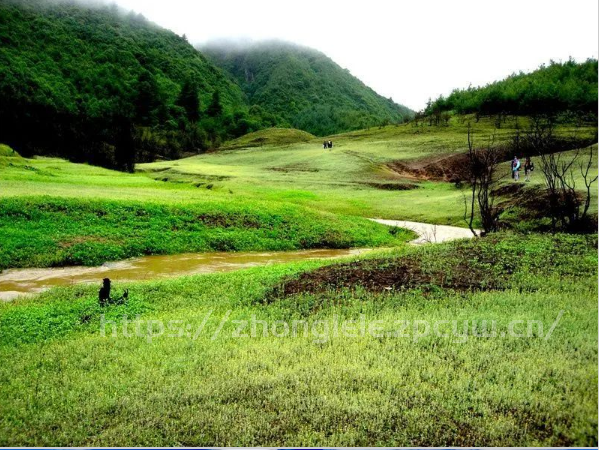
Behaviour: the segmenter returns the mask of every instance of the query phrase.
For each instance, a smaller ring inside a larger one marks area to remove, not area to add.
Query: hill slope
[[[309,133],[301,130],[284,128],[269,128],[257,131],[240,137],[224,144],[223,149],[228,149],[247,148],[269,146],[280,146],[311,141],[316,137]]]
[[[94,162],[105,163],[120,156],[110,148],[130,138],[117,130],[144,127],[144,141],[138,147],[158,147],[160,152],[167,153],[183,141],[190,147],[201,147],[202,142],[188,142],[196,136],[224,134],[223,138],[238,136],[249,130],[243,129],[238,133],[230,132],[247,109],[244,96],[239,87],[195,49],[183,38],[148,21],[140,15],[124,12],[115,6],[85,6],[71,2],[31,0],[1,0],[0,5],[0,117],[1,123],[0,139],[24,154],[41,153],[59,154],[80,160],[101,160]],[[217,118],[233,111],[239,114],[226,122]],[[209,111],[216,91],[220,106]],[[195,126],[200,121],[199,131]]]
[[[201,49],[213,62],[228,72],[241,87],[255,109],[260,108],[276,115],[279,126],[298,128],[320,136],[362,128],[383,123],[401,122],[403,117],[412,115],[411,110],[379,95],[326,56],[318,51],[288,43],[276,41],[235,45],[223,43],[208,44]]]

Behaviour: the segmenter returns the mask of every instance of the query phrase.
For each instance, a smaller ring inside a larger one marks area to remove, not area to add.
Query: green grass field
[[[340,248],[399,245],[411,238],[411,233],[389,228],[364,219],[335,215],[289,204],[262,202],[224,202],[196,203],[184,206],[168,206],[150,203],[97,200],[56,199],[51,197],[24,197],[3,200],[0,212],[0,227],[3,237],[0,268],[23,267],[40,267],[74,265],[95,265],[136,256],[193,252],[230,251],[287,250],[322,248]]]
[[[138,165],[138,173],[128,174],[52,158],[24,159],[7,149],[0,158],[0,230],[4,237],[0,254],[0,268],[83,264],[90,265],[135,256],[193,251],[277,250],[307,248],[393,245],[408,235],[392,236],[384,226],[371,223],[362,218],[403,219],[464,226],[463,215],[465,190],[450,183],[407,179],[390,168],[389,163],[442,156],[466,150],[466,125],[455,118],[449,127],[393,126],[333,136],[334,149],[324,151],[319,138],[304,142],[311,137],[304,132],[276,129],[259,132],[233,142],[232,146],[249,145],[257,139],[270,145],[220,151],[179,160]],[[485,142],[493,132],[492,122],[483,120],[473,125],[477,141]],[[504,140],[514,131],[507,122],[497,133],[496,141]]]
[[[39,267],[82,264],[93,265],[134,256],[203,251],[287,250],[310,248],[338,248],[398,245],[412,237],[412,233],[400,233],[362,218],[320,210],[309,204],[299,204],[284,197],[251,195],[237,195],[228,189],[213,189],[211,184],[199,186],[195,183],[164,182],[155,180],[142,174],[127,174],[51,158],[27,159],[16,157],[0,157],[0,191],[4,197],[0,202],[0,231],[3,237],[0,259],[0,268],[19,267]]]
[[[44,158],[25,160],[0,156],[0,196],[45,195],[67,197],[152,202],[175,204],[263,201],[295,204],[333,213],[354,216],[412,220],[464,226],[463,215],[464,190],[447,183],[406,179],[391,170],[387,163],[432,158],[462,152],[467,149],[466,123],[454,118],[448,127],[415,127],[411,125],[393,126],[343,134],[331,137],[335,145],[332,151],[323,151],[321,138],[305,142],[305,134],[277,129],[258,133],[260,139],[270,139],[278,144],[221,151],[178,160],[138,165],[138,174],[126,174],[80,164],[70,164],[58,159]],[[472,122],[476,142],[483,145],[494,132],[493,122],[483,119],[477,123]],[[496,132],[496,141],[506,140],[515,131],[513,118]],[[562,135],[579,134],[591,135],[594,129],[586,128],[579,130],[562,126],[558,130]],[[251,145],[252,138],[239,138],[232,146]],[[542,177],[538,171],[532,181],[538,183]],[[519,119],[520,127],[526,126],[524,119]],[[415,189],[402,190],[406,185]]]
[[[431,221],[444,224],[460,224],[462,220],[462,192],[447,183],[420,183],[418,189],[402,191],[373,187],[373,183],[405,185],[405,180],[384,165],[393,161],[417,158],[465,150],[467,145],[463,126],[454,127],[416,130],[409,126],[389,127],[362,132],[356,132],[332,137],[335,146],[331,151],[322,149],[322,138],[288,145],[228,150],[181,160],[139,165],[138,169],[160,180],[211,185],[216,192],[233,192],[239,196],[264,198],[287,201],[337,213],[367,217],[396,218]],[[481,131],[485,136],[489,131],[489,124],[481,124]]]
[[[467,151],[467,122],[453,118],[448,127],[435,127],[406,125],[377,128],[333,136],[334,149],[324,151],[321,139],[293,144],[240,148],[191,157],[177,161],[168,161],[139,165],[138,170],[160,180],[209,186],[216,192],[234,192],[236,196],[286,201],[336,213],[358,216],[421,221],[452,225],[465,226],[463,215],[464,190],[451,184],[408,179],[393,171],[387,164],[398,161],[427,160]],[[512,118],[496,131],[491,120],[483,119],[477,123],[470,121],[476,145],[483,146],[493,138],[496,143],[507,142],[515,131],[516,121]],[[557,133],[564,136],[590,136],[595,129],[560,126]],[[541,174],[538,170],[533,179],[536,183],[541,183]],[[526,126],[526,120],[521,118],[517,120],[521,128]],[[280,139],[281,130],[276,130],[275,137]],[[509,166],[506,160],[505,172],[509,174]],[[596,157],[593,170],[597,172]],[[415,188],[402,190],[406,186]]]
[[[408,250],[421,263],[419,271],[465,264],[464,270],[489,272],[488,282],[496,288],[465,291],[426,286],[401,291],[333,290],[289,296],[268,294],[281,282],[328,263],[315,262],[255,269],[233,273],[127,285],[132,293],[128,304],[100,311],[94,286],[63,287],[30,299],[0,305],[0,344],[1,445],[151,446],[460,446],[488,445],[541,446],[597,446],[597,254],[595,237],[506,235],[478,242],[432,246]],[[306,320],[310,331],[276,337],[257,322],[254,338],[249,324],[243,333],[250,337],[233,337],[237,320],[251,320],[268,322]],[[525,336],[529,321],[534,321],[529,337],[475,337],[472,326],[496,320],[498,333],[508,330],[511,322],[518,319],[517,335]],[[363,320],[369,325],[378,320],[377,332],[333,335],[334,321]],[[456,335],[448,323],[441,328],[442,335],[420,335],[413,323],[457,321]],[[139,336],[130,324],[131,337],[123,336],[120,325],[124,314],[144,321]],[[405,250],[368,257],[383,266],[403,257]],[[179,319],[182,332],[160,334],[158,324]],[[101,313],[118,328],[114,338],[110,322],[101,334]],[[548,340],[544,338],[561,310],[564,315]],[[221,319],[229,314],[229,320],[213,340]],[[411,324],[399,334],[399,320],[407,320]],[[193,337],[209,313],[202,332]]]
[[[0,446],[25,446],[597,446],[597,236],[506,232],[471,241],[416,247],[403,245],[413,234],[367,221],[371,217],[463,225],[463,189],[449,183],[399,176],[388,164],[452,155],[466,150],[466,124],[454,118],[448,127],[391,126],[333,136],[334,149],[322,150],[322,140],[283,130],[264,131],[231,143],[230,149],[179,160],[138,165],[137,173],[127,174],[53,158],[22,158],[0,147],[0,268],[95,264],[143,254],[169,254],[192,251],[281,250],[302,248],[367,246],[394,247],[344,261],[309,261],[220,274],[138,283],[116,283],[116,292],[129,287],[129,302],[101,309],[97,302],[97,286],[75,285],[0,304]],[[237,320],[306,321],[309,332],[292,337],[263,336],[260,323],[256,336],[233,338]],[[336,320],[354,320],[382,327],[383,336],[370,332],[353,336],[331,334]],[[145,322],[132,336],[102,336],[102,314],[109,330],[125,316]],[[482,321],[495,321],[500,334],[516,323],[520,336],[475,337]],[[473,123],[477,140],[486,141],[493,131],[491,121]],[[505,122],[495,139],[508,140],[514,123]],[[408,320],[407,337],[396,335],[398,322]],[[169,337],[169,321],[180,321],[174,337]],[[445,336],[432,331],[444,321]],[[534,173],[533,186],[540,184],[540,172]],[[597,211],[596,188],[591,211]],[[334,283],[346,276],[350,285]],[[549,339],[545,335],[560,317]],[[405,285],[393,284],[405,276]],[[299,294],[288,290],[298,284]],[[574,132],[562,126],[559,133]]]

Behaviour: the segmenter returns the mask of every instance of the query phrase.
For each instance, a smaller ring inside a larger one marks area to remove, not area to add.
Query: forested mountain
[[[441,97],[428,105],[425,111],[426,115],[434,115],[446,111],[453,111],[459,114],[474,113],[480,115],[509,114],[529,115],[534,114],[550,114],[571,113],[596,116],[598,93],[598,62],[594,58],[582,63],[576,63],[573,59],[563,63],[551,62],[548,66],[543,66],[531,73],[522,73],[514,74],[503,80],[480,87],[454,90],[447,98]]]
[[[248,116],[245,97],[240,88],[184,39],[147,21],[143,16],[125,12],[114,6],[85,6],[74,2],[39,0],[0,0],[0,141],[9,144],[22,154],[56,154],[108,166],[129,169],[135,159],[150,159],[156,154],[176,156],[183,150],[197,150],[272,124],[267,119],[263,124],[261,116]]]
[[[301,129],[317,135],[324,135],[382,124],[401,122],[412,115],[411,110],[379,95],[323,54],[311,49],[279,41],[241,44],[223,43],[211,43],[200,48],[214,63],[228,72],[244,91],[254,112],[263,110],[276,115],[277,125]]]

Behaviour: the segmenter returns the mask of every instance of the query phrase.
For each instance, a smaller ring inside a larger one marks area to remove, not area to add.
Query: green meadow
[[[107,200],[86,200],[58,199],[50,197],[8,198],[1,203],[0,222],[4,240],[0,261],[0,268],[23,267],[40,267],[74,265],[95,265],[136,256],[190,252],[284,250],[386,246],[400,244],[412,236],[409,232],[386,227],[364,219],[323,213],[299,206],[255,201],[239,202],[216,201],[184,206],[176,206]]]
[[[311,136],[304,132],[277,129],[254,133],[229,144],[233,148],[178,160],[138,165],[138,173],[129,174],[53,158],[22,158],[6,149],[0,157],[0,229],[3,235],[0,268],[72,265],[94,265],[135,256],[204,251],[288,250],[308,248],[336,248],[390,246],[406,241],[410,237],[364,219],[368,218],[403,219],[464,226],[463,213],[464,189],[451,183],[406,179],[391,168],[388,163],[455,153],[465,150],[465,124],[455,119],[449,127],[392,126],[333,136],[334,149],[324,150],[319,139],[305,140]],[[488,140],[493,130],[490,120],[476,123],[476,139]],[[512,131],[507,124],[495,139],[506,139]],[[262,144],[257,147],[250,146],[257,140]]]
[[[537,446],[597,446],[597,269],[596,236],[497,235],[493,239],[392,250],[350,261],[350,268],[372,263],[382,267],[412,260],[414,273],[430,274],[432,283],[407,289],[378,291],[362,287],[347,288],[324,285],[295,295],[284,295],[284,284],[337,266],[329,262],[307,262],[214,275],[115,286],[131,290],[129,303],[102,310],[97,304],[95,287],[83,285],[56,289],[33,298],[0,304],[0,388],[1,402],[0,441],[1,445],[148,446],[453,446],[496,445]],[[470,273],[485,273],[485,281],[473,289],[441,288],[441,277],[458,276],[457,267]],[[281,320],[291,324],[295,320],[308,322],[308,331],[282,335]],[[356,320],[353,333],[334,335],[333,323]],[[497,337],[481,336],[483,320],[496,323]],[[235,337],[238,320],[256,321],[255,334],[249,325]],[[169,325],[162,334],[158,325],[178,321],[179,330],[171,334]],[[129,325],[127,338],[121,326],[124,315],[140,325]],[[515,320],[517,337],[501,337]],[[440,334],[432,332],[434,324],[445,321]],[[360,319],[370,328],[361,335]],[[430,323],[431,334],[424,334],[424,323]],[[546,335],[557,319],[558,324],[547,340]],[[223,317],[229,319],[215,337]]]
[[[475,145],[486,146],[490,141],[498,145],[510,143],[517,127],[521,130],[529,124],[526,118],[509,118],[498,131],[491,119],[485,119],[475,122],[473,117],[461,118],[456,117],[446,126],[435,127],[407,125],[380,127],[330,137],[334,144],[333,150],[322,149],[322,139],[316,138],[308,142],[290,143],[276,143],[282,139],[280,129],[273,134],[273,145],[251,146],[239,149],[237,140],[231,143],[232,149],[178,160],[138,165],[138,170],[156,179],[179,183],[191,183],[201,188],[210,186],[212,191],[223,193],[233,192],[236,196],[284,201],[341,214],[392,219],[402,219],[450,225],[465,226],[463,216],[465,191],[462,186],[407,177],[391,168],[394,162],[433,161],[467,151],[467,127],[470,122]],[[562,125],[555,132],[563,137],[592,137],[595,129]],[[542,175],[538,169],[533,178],[533,183],[541,183]],[[252,138],[243,137],[240,142],[249,146]],[[509,174],[509,162],[505,161],[505,175]],[[578,186],[583,186],[577,171]],[[596,157],[593,163],[593,170],[597,170]],[[263,132],[257,132],[258,139],[263,138]]]
[[[338,63],[316,49],[280,40],[295,35],[284,9],[247,2],[234,12],[247,20],[249,40],[225,37],[238,28],[229,11],[204,2],[171,2],[168,21],[178,32],[162,28],[158,2],[53,0],[0,0],[0,447],[375,448],[472,448],[485,447],[598,448],[598,207],[597,60],[588,35],[561,32],[563,23],[592,35],[594,15],[579,4],[572,13],[556,4],[504,13],[503,20],[476,20],[485,8],[477,7],[467,15],[443,1],[433,27],[428,12],[410,15],[412,29],[393,25],[401,6],[319,5],[319,29],[310,41],[347,57]],[[473,23],[488,25],[485,56],[455,52]],[[482,86],[446,85],[462,72],[474,81],[491,81],[527,58],[525,70],[542,61],[552,60]],[[506,39],[505,22],[527,24],[535,37],[522,54],[513,33]],[[513,157],[534,157],[532,180],[511,179]],[[396,80],[380,96],[382,78],[370,87],[351,73],[374,71]],[[443,39],[440,55],[422,49],[418,30]],[[183,16],[195,17],[200,34],[188,29]],[[251,41],[264,27],[274,39]],[[492,45],[510,48],[510,64],[501,63],[508,56]],[[294,16],[314,13],[297,4]],[[395,100],[423,108],[416,112]],[[555,163],[551,172],[541,154]]]
[[[299,204],[291,200],[311,194],[289,189],[288,196],[260,196],[260,190],[236,193],[231,189],[209,183],[156,180],[141,173],[128,174],[52,158],[27,159],[11,156],[0,157],[1,179],[0,227],[3,237],[0,268],[72,265],[98,265],[104,262],[144,255],[207,251],[281,250],[389,246],[405,242],[413,234],[395,230],[359,217],[327,211],[310,204]]]
[[[97,304],[97,286],[75,285],[0,304],[0,445],[7,446],[503,446],[597,446],[597,235],[526,233],[511,230],[478,239],[416,247],[405,244],[414,233],[373,223],[366,218],[402,219],[463,226],[464,188],[457,183],[420,179],[396,171],[396,163],[425,163],[466,151],[467,122],[453,117],[448,126],[389,126],[332,136],[333,150],[322,149],[322,139],[289,130],[262,131],[229,143],[223,150],[172,161],[138,164],[136,174],[123,173],[54,158],[22,158],[3,146],[0,155],[0,268],[90,265],[142,255],[189,252],[366,247],[386,247],[368,254],[340,261],[311,261],[150,282],[115,282],[115,291],[130,290],[128,303],[102,308]],[[236,321],[265,321],[268,325],[306,321],[308,332],[278,337],[258,323],[256,336],[235,337]],[[516,129],[515,119],[508,119],[495,134],[492,120],[471,121],[476,142],[508,142]],[[333,334],[333,323],[349,320],[377,325],[377,333]],[[119,327],[124,316],[141,326],[127,338]],[[595,129],[559,126],[557,133],[594,135]],[[481,335],[482,321],[495,322],[499,335]],[[542,184],[539,170],[525,190]],[[169,337],[172,320],[182,327]],[[400,334],[397,323],[409,322]],[[516,323],[517,335],[506,333]],[[591,210],[597,211],[596,191]]]

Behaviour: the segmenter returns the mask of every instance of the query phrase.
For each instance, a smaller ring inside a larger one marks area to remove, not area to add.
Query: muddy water
[[[76,267],[29,269],[9,269],[0,273],[0,300],[9,300],[17,296],[37,293],[56,286],[63,286],[79,283],[94,283],[100,285],[102,278],[109,278],[114,281],[131,281],[155,279],[197,274],[224,272],[251,267],[278,263],[318,259],[327,259],[360,254],[368,249],[324,249],[281,252],[211,253],[202,253],[171,255],[149,256],[108,263],[98,267]]]

